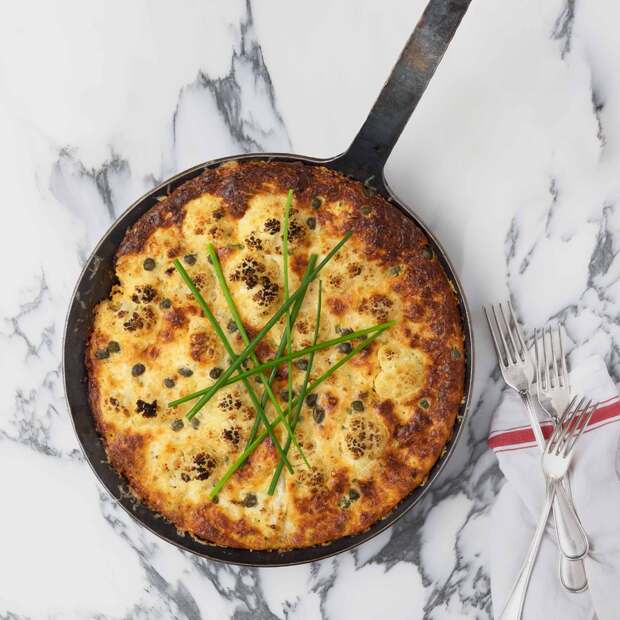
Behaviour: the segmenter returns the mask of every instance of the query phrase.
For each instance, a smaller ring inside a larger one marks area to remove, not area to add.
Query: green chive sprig
[[[228,353],[234,361],[237,356],[228,339],[211,310],[185,269],[178,259],[174,259],[173,264],[188,287]],[[280,455],[288,463],[287,468],[292,473],[293,469],[279,442],[254,390],[246,377],[242,380],[256,410],[258,416],[262,418],[269,435]],[[199,405],[204,398],[204,396],[200,399]]]
[[[222,374],[192,409],[186,415],[187,419],[192,419],[198,412],[212,397],[230,377],[243,363],[263,338],[280,319],[292,304],[305,293],[303,285],[312,281],[338,251],[348,240],[352,234],[349,230],[343,237],[330,251],[313,271],[309,272],[301,283],[299,288],[280,307],[268,321],[254,338],[233,361],[231,364]]]
[[[303,304],[310,282],[307,282],[303,287],[299,287],[302,293],[298,300],[293,305],[291,313],[291,324],[294,325],[299,312]],[[256,417],[247,442],[246,447],[255,439],[261,421],[260,417]],[[316,254],[312,254],[309,259],[308,264],[302,277],[302,281],[314,268],[318,257]],[[283,333],[274,358],[280,357],[284,352],[287,344],[286,333]],[[269,385],[272,385],[277,373],[277,365],[274,365],[268,379]],[[261,404],[265,407],[268,396],[264,392]],[[228,383],[223,384],[227,385]]]
[[[284,289],[284,295],[285,303],[289,298],[289,262],[288,239],[290,212],[293,198],[293,191],[289,188],[284,210],[283,232],[282,239],[282,254]],[[292,378],[293,372],[292,361],[289,360],[287,366],[287,395],[288,411],[291,412],[291,404],[293,388],[293,382]],[[287,344],[287,350],[289,357],[292,352],[291,317],[291,312],[290,307],[286,310],[285,321],[285,329]],[[299,445],[296,440],[292,431],[288,435],[293,438],[297,446]],[[304,460],[309,468],[311,467],[304,456]],[[285,421],[286,417],[282,419]]]
[[[269,434],[265,431],[261,431],[256,438],[244,451],[229,467],[222,477],[211,490],[209,494],[210,499],[216,497],[225,485],[236,472],[246,461]],[[321,375],[307,388],[307,392],[312,392],[343,365],[365,348],[367,347],[387,329],[386,327],[372,335],[366,340],[359,344]],[[274,419],[271,426],[274,427],[279,423],[286,412]],[[301,397],[297,397],[292,403],[293,407]]]
[[[231,314],[246,347],[250,342],[248,335],[236,305],[233,299],[223,273],[218,255],[213,244],[208,243],[208,251],[215,274]],[[267,394],[278,414],[283,412],[270,385],[262,371],[258,376],[262,383]],[[306,457],[301,447],[295,438],[286,416],[282,419],[289,436],[289,440],[291,438],[304,462],[310,467]],[[258,366],[259,362],[254,352],[251,352],[249,356],[254,365]]]
[[[308,386],[314,359],[314,352],[311,352],[308,358],[308,364],[305,371],[304,380],[291,422],[291,426],[294,432],[300,417],[302,407],[308,392]],[[320,324],[322,297],[322,284],[320,280],[319,281],[317,308],[313,341],[313,345],[316,344],[320,329]],[[268,492],[269,495],[273,495],[275,491],[284,463],[281,458],[272,477]],[[291,445],[290,436],[283,448],[287,455]]]
[[[259,374],[268,369],[273,369],[273,374],[278,371],[276,369],[291,360],[306,356],[312,353],[326,349],[337,345],[346,342],[371,335],[378,331],[383,331],[390,328],[397,323],[393,320],[362,329],[314,344],[308,347],[295,351],[290,355],[286,355],[272,359],[246,371],[241,372],[225,381],[223,386],[227,386],[235,383],[244,378],[248,378]],[[175,407],[189,401],[194,400],[208,393],[213,388],[210,386],[179,398],[168,403],[168,407]],[[286,345],[285,339],[280,343]]]

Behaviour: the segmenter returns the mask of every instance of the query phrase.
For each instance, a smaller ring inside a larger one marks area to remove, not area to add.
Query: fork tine
[[[513,330],[510,321],[510,314],[507,320],[502,303],[499,303],[498,305],[507,333],[511,348],[512,357],[515,364],[520,357],[513,335]]]
[[[551,345],[552,363],[553,363],[554,385],[556,388],[559,384],[559,375],[558,370],[557,355],[559,346],[554,346],[554,342],[553,331],[550,325],[549,327],[549,334]]]
[[[512,320],[515,327],[515,331],[517,335],[520,346],[520,354],[522,361],[526,361],[525,360],[527,353],[527,349],[521,329],[517,320],[516,319],[516,314],[510,300],[508,300],[507,303]]]
[[[541,362],[541,357],[539,349],[539,336],[540,332],[539,329],[534,329],[534,341],[536,364],[536,377],[538,393],[540,399],[540,391],[545,389],[542,383]]]
[[[547,344],[547,331],[544,326],[542,329],[543,352],[544,362],[544,367],[545,385],[548,390],[551,386],[549,370],[549,357],[552,355]]]
[[[484,305],[483,309],[489,328],[494,343],[500,366],[505,366],[507,365],[506,361],[507,357],[506,358],[505,350],[499,340],[499,338],[496,332],[499,331],[499,327],[495,325],[491,318],[487,309]]]
[[[562,324],[558,324],[559,347],[560,351],[560,363],[561,381],[561,385],[564,386],[568,384],[568,377],[565,354],[564,338],[565,334],[565,330]]]
[[[591,399],[580,415],[579,419],[578,419],[574,430],[571,434],[564,449],[564,456],[568,456],[574,447],[576,442],[584,431],[591,419],[593,414],[598,408],[597,404],[591,406],[592,402]]]
[[[564,450],[571,435],[575,427],[575,423],[579,418],[580,412],[584,410],[582,406],[585,399],[584,397],[579,404],[574,410],[571,415],[567,417],[566,421],[562,426],[562,430],[555,448],[555,454],[557,455]],[[589,400],[585,408],[586,410],[592,402]]]
[[[511,361],[516,363],[516,358],[513,357],[512,352],[509,347],[506,340],[502,326],[499,320],[496,305],[491,305],[492,312],[494,317],[503,346],[505,353],[505,359],[506,365],[509,365]],[[498,304],[500,310],[501,312],[501,304]]]
[[[563,431],[563,424],[567,417],[572,414],[573,408],[578,398],[576,394],[572,399],[569,404],[559,417],[557,422],[547,444],[546,450],[550,453],[560,436]],[[583,397],[580,402],[576,406],[575,408],[577,411],[585,399]]]

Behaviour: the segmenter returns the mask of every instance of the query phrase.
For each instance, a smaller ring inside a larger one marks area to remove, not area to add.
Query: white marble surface
[[[620,6],[611,0],[476,0],[386,168],[390,184],[438,234],[456,264],[473,310],[478,353],[474,414],[461,448],[433,494],[394,528],[356,551],[312,565],[272,570],[236,569],[201,560],[181,552],[137,526],[100,488],[78,449],[64,401],[60,372],[61,339],[67,303],[82,263],[104,230],[135,198],[158,181],[195,163],[235,152],[281,150],[322,156],[342,151],[357,130],[422,9],[422,0],[284,2],[136,1],[23,0],[5,5],[0,23],[0,167],[2,171],[4,231],[0,251],[4,286],[0,306],[0,618],[225,618],[432,619],[492,617],[486,551],[488,511],[502,482],[494,459],[485,446],[489,417],[501,390],[479,304],[509,294],[529,329],[556,315],[565,318],[575,359],[594,351],[604,355],[616,380],[620,379],[620,208],[620,48],[617,35]]]

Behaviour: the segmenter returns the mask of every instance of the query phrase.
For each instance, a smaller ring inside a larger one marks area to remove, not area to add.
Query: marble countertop
[[[620,379],[620,210],[620,47],[617,42],[618,4],[611,1],[549,0],[474,1],[425,96],[386,166],[390,185],[437,234],[455,263],[472,308],[478,350],[473,415],[459,450],[426,500],[393,528],[356,550],[315,564],[283,569],[236,568],[198,559],[156,538],[131,520],[95,480],[78,447],[68,415],[61,380],[61,340],[68,301],[82,265],[101,234],[135,198],[161,180],[196,163],[232,153],[268,150],[327,156],[343,151],[358,129],[424,6],[423,0],[282,2],[42,1],[13,2],[0,22],[0,143],[5,231],[0,249],[4,286],[0,301],[0,618],[225,618],[426,619],[492,618],[486,542],[490,508],[503,480],[486,444],[489,420],[502,391],[480,309],[481,303],[509,295],[529,330],[554,316],[566,320],[573,361],[593,353],[603,354],[616,381]]]

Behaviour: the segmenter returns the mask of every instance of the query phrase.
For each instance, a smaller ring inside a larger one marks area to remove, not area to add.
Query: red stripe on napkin
[[[536,445],[535,436],[530,426],[523,426],[493,433],[488,440],[488,447],[495,451],[503,451],[524,448],[528,444]],[[615,418],[620,419],[620,401],[614,396],[614,401],[607,405],[599,407],[592,417],[585,432],[593,431],[595,427],[602,426],[610,422]],[[546,440],[550,436],[553,428],[551,421],[541,423],[541,429]]]

